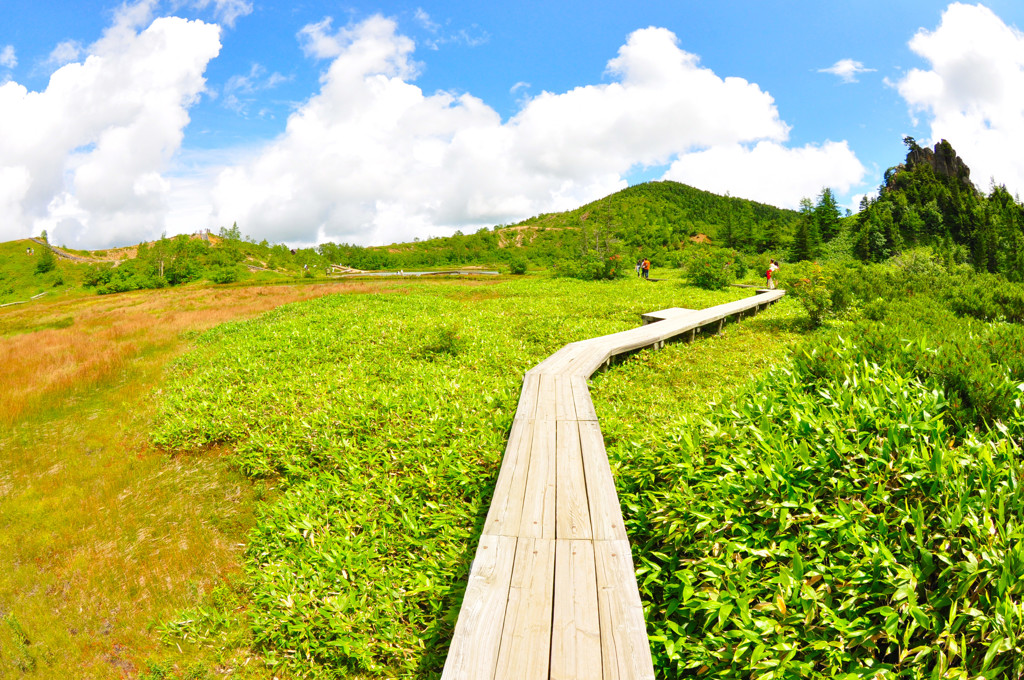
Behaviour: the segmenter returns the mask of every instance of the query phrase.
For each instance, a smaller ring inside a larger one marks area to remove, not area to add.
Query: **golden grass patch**
[[[237,570],[259,489],[230,469],[221,455],[170,458],[148,446],[152,388],[159,383],[164,364],[187,347],[190,334],[230,320],[251,317],[283,304],[338,292],[377,292],[381,288],[361,282],[314,285],[170,289],[15,306],[0,314],[0,677],[77,678],[136,677],[157,659],[182,672],[203,659],[201,652],[186,650],[178,654],[160,645],[153,627],[231,581]],[[238,659],[206,659],[206,667],[231,667]],[[262,664],[252,663],[241,677],[263,677]]]

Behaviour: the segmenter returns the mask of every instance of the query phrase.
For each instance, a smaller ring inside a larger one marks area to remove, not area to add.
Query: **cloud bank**
[[[972,170],[972,179],[985,191],[991,178],[1007,186],[1011,191],[1024,193],[1024,164],[1017,149],[1024,148],[1024,34],[1006,24],[985,6],[954,3],[943,13],[940,25],[934,31],[920,30],[909,43],[911,50],[930,63],[930,69],[912,69],[895,86],[908,104],[912,115],[929,118],[932,145],[944,137],[950,142]]]
[[[61,243],[97,247],[135,242],[162,233],[170,199],[170,187],[162,173],[179,149],[189,117],[187,111],[203,90],[205,67],[220,52],[219,27],[173,17],[157,19],[140,32],[136,22],[149,22],[146,11],[124,11],[89,52],[85,61],[67,64],[54,72],[45,91],[31,92],[13,80],[0,86],[0,178],[0,240],[22,238],[46,229]]]
[[[0,126],[15,133],[0,137],[0,239],[20,238],[46,229],[58,242],[81,247],[103,247],[237,222],[244,234],[295,245],[331,241],[365,244],[386,243],[515,221],[539,213],[573,208],[625,187],[630,174],[642,170],[711,190],[791,207],[828,185],[841,194],[860,182],[866,172],[845,141],[788,146],[789,130],[769,93],[741,78],[719,76],[682,48],[672,31],[653,27],[635,31],[607,64],[605,82],[579,86],[567,92],[524,94],[516,114],[506,119],[472,93],[425,92],[414,83],[422,66],[414,60],[415,42],[400,33],[394,21],[379,15],[335,30],[329,17],[301,29],[297,46],[311,59],[324,61],[319,91],[297,106],[278,138],[249,149],[207,154],[217,161],[186,167],[197,155],[181,149],[190,109],[205,91],[204,71],[220,50],[219,26],[172,17],[152,19],[153,0],[124,8],[99,42],[85,48],[70,43],[54,51],[54,63],[81,58],[58,69],[43,92],[32,92],[12,81],[0,87]],[[270,77],[256,64],[250,73],[230,81],[224,88],[224,105],[237,101]],[[251,10],[250,2],[216,2],[225,22]]]
[[[303,28],[300,37],[307,56],[332,60],[322,78],[322,89],[289,118],[286,132],[249,162],[224,170],[214,191],[216,222],[226,224],[237,221],[244,231],[291,243],[329,240],[359,243],[382,243],[521,219],[542,212],[570,209],[625,187],[628,174],[637,168],[671,165],[665,176],[701,187],[793,207],[828,184],[842,192],[861,180],[865,171],[845,142],[787,148],[788,129],[769,94],[741,78],[722,78],[700,65],[698,57],[681,49],[671,31],[654,27],[635,31],[607,66],[609,82],[560,93],[543,92],[523,100],[520,111],[507,121],[472,94],[425,93],[413,83],[418,68],[412,57],[414,42],[398,33],[394,21],[378,16],[334,32],[329,19]]]

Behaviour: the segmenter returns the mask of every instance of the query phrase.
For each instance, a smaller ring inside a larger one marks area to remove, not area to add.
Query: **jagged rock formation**
[[[916,165],[923,164],[929,165],[937,176],[942,176],[959,179],[965,186],[977,191],[970,179],[970,169],[956,153],[951,144],[945,138],[935,145],[933,149],[918,146],[910,137],[907,145],[910,147],[905,166],[907,170],[912,170]]]

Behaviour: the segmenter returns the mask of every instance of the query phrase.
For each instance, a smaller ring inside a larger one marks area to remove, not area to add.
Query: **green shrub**
[[[457,325],[443,325],[428,331],[427,338],[420,351],[420,356],[430,359],[439,355],[456,356],[465,348],[466,342]]]
[[[609,255],[600,254],[592,251],[585,255],[567,259],[563,259],[555,263],[554,269],[557,276],[589,281],[618,279],[626,276],[628,272],[623,265],[622,256],[617,253]]]
[[[882,321],[886,316],[888,309],[888,302],[879,297],[866,304],[863,308],[863,316],[867,319],[874,321]]]
[[[209,280],[218,284],[224,284],[236,282],[239,277],[239,271],[237,267],[233,266],[222,266],[211,271],[209,275]]]
[[[527,262],[522,258],[513,258],[509,263],[509,272],[513,275],[524,275],[527,271]]]
[[[698,247],[688,264],[687,273],[691,282],[702,289],[711,290],[717,290],[725,287],[732,281],[733,267],[732,253],[728,250],[708,247]]]
[[[820,326],[833,310],[832,290],[830,286],[830,278],[818,263],[804,263],[795,264],[790,266],[790,272],[785,276],[786,287],[797,299],[804,308],[808,315],[809,322],[812,328]]]

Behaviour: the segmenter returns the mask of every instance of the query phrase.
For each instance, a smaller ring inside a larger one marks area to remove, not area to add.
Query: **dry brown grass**
[[[170,458],[148,446],[147,436],[152,410],[150,395],[167,361],[188,346],[186,334],[230,320],[253,316],[282,304],[332,293],[379,291],[385,287],[365,282],[318,285],[148,291],[10,308],[0,315],[0,586],[0,677],[71,678],[136,678],[155,660],[172,665],[178,678],[194,663],[200,663],[207,678],[244,664],[244,649],[222,659],[207,651],[169,649],[160,645],[152,626],[197,603],[217,585],[229,582],[237,569],[245,535],[251,525],[257,489],[233,472],[221,455]],[[260,663],[246,665],[242,677],[263,677]]]
[[[286,303],[338,292],[360,292],[371,287],[364,283],[334,283],[318,285],[175,289],[136,292],[13,307],[0,314],[0,426],[9,426],[21,419],[121,374],[140,356],[155,351],[163,351],[180,347],[183,332],[204,330],[227,320],[250,317]],[[70,323],[70,327],[47,327]]]

